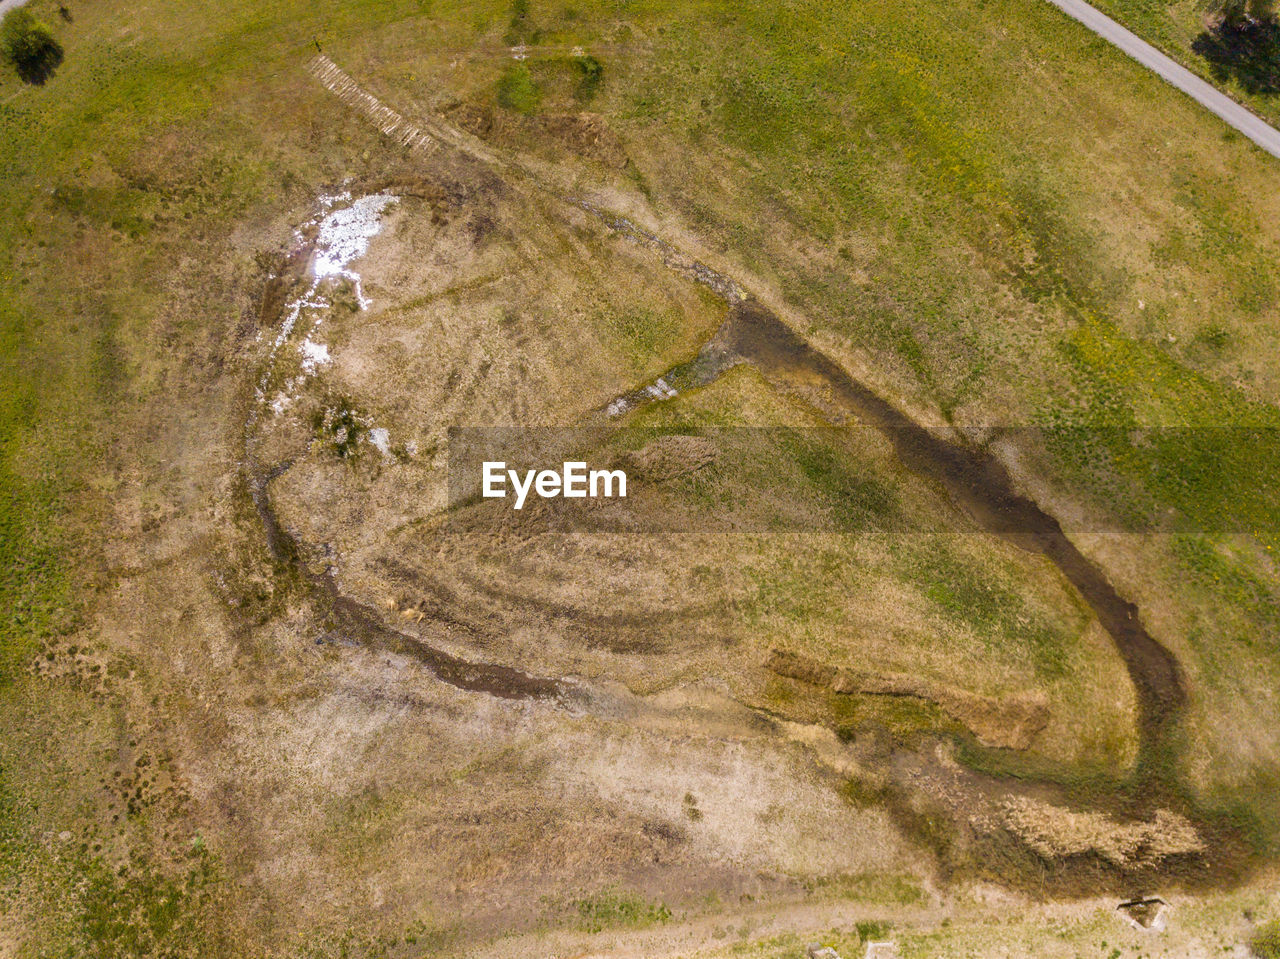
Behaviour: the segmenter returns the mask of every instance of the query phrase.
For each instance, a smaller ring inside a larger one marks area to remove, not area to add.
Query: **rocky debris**
[[[765,666],[775,673],[844,694],[863,694],[913,697],[935,703],[950,716],[965,725],[983,745],[1026,750],[1049,719],[1049,710],[1042,694],[1030,693],[996,699],[907,674],[862,672],[830,666],[796,653],[774,648]]]
[[[1167,927],[1168,905],[1164,900],[1158,897],[1135,899],[1120,903],[1116,908],[1134,928],[1155,933],[1163,933]]]
[[[868,943],[864,959],[894,959],[898,956],[897,945],[895,941],[877,941]]]
[[[820,945],[822,944],[812,943],[807,946],[805,956],[809,959],[842,959],[834,948]]]

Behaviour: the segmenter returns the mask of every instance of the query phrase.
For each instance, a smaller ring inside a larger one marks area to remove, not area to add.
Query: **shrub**
[[[611,889],[607,889],[593,895],[575,899],[569,904],[578,915],[578,927],[585,931],[595,933],[608,928],[640,928],[669,921],[672,915],[670,910],[664,903],[651,903],[638,896]]]
[[[595,94],[603,77],[603,66],[594,56],[586,55],[572,58],[578,77],[574,93],[576,99],[583,101],[590,100]]]
[[[27,9],[16,9],[7,13],[0,25],[0,49],[6,59],[13,63],[22,79],[30,83],[42,84],[62,61],[63,51],[47,26],[35,18]]]

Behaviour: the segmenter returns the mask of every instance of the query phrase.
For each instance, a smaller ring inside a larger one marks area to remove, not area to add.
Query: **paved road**
[[[1220,91],[1082,0],[1047,0],[1174,86],[1188,95],[1273,156],[1280,158],[1280,132]]]

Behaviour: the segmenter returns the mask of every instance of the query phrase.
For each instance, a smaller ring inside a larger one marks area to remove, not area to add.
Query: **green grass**
[[[195,852],[196,862],[175,877],[160,874],[146,864],[125,869],[123,876],[95,857],[75,864],[80,883],[79,928],[72,938],[88,945],[88,955],[110,959],[142,955],[203,956],[225,953],[225,945],[217,942],[218,924],[211,921],[220,887],[219,877],[207,854]]]
[[[581,102],[586,103],[593,99],[599,89],[604,78],[604,68],[600,61],[593,55],[587,54],[582,56],[574,57],[572,61],[578,78],[574,88],[574,97]]]
[[[894,523],[900,518],[897,491],[880,477],[863,474],[856,462],[841,445],[845,437],[837,431],[785,431],[779,437],[780,453],[798,469],[805,483],[826,500],[836,528],[842,531],[852,531],[869,526],[880,527]]]
[[[507,68],[498,80],[496,95],[498,103],[505,108],[526,114],[533,114],[537,111],[541,98],[541,94],[527,67],[521,63]]]
[[[605,929],[622,928],[642,928],[670,921],[672,917],[671,910],[663,903],[650,901],[636,894],[616,889],[610,888],[571,899],[566,906],[578,928],[586,932],[596,933]]]
[[[1012,581],[976,564],[972,558],[955,555],[947,546],[935,543],[907,573],[916,579],[924,595],[950,620],[965,623],[989,643],[1027,648],[1039,679],[1051,680],[1062,677],[1068,668],[1068,652],[1074,638],[1061,625],[1050,622],[1040,611],[1030,606]]]
[[[875,872],[850,875],[838,875],[810,880],[805,884],[807,894],[820,899],[848,899],[864,903],[906,905],[924,902],[927,898],[926,893],[913,877],[904,874]]]
[[[1215,545],[1214,538],[1203,536],[1179,536],[1172,541],[1173,552],[1201,586],[1219,595],[1235,610],[1246,615],[1257,624],[1258,630],[1242,636],[1241,642],[1251,645],[1255,643],[1268,643],[1268,633],[1280,623],[1280,588],[1257,573],[1248,559],[1229,549]]]
[[[1154,581],[1147,594],[1180,617],[1164,642],[1185,641],[1184,664],[1193,670],[1199,735],[1222,722],[1209,716],[1228,714],[1256,696],[1254,683],[1277,674],[1279,650],[1271,637],[1280,613],[1280,586],[1272,565],[1279,546],[1280,488],[1273,465],[1280,455],[1276,408],[1223,387],[1157,349],[1125,338],[1112,324],[1084,323],[1061,346],[1072,367],[1072,385],[1051,405],[1045,437],[1057,483],[1091,505],[1103,524],[1118,531],[1169,531],[1178,535],[1147,540],[1147,554]],[[1226,808],[1235,804],[1244,783],[1274,776],[1274,745],[1267,760],[1252,760],[1202,797]],[[1280,813],[1264,788],[1249,788],[1255,814],[1268,824],[1280,821]],[[1223,743],[1215,769],[1231,768],[1233,744]]]
[[[1250,947],[1257,959],[1280,959],[1280,920],[1272,920],[1259,926],[1250,939]]]
[[[603,316],[596,322],[613,336],[624,356],[629,360],[637,371],[641,371],[651,364],[653,357],[679,333],[680,326],[676,317],[644,309],[632,308]]]

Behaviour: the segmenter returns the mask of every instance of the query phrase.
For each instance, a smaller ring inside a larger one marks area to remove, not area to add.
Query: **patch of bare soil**
[[[593,113],[576,113],[543,116],[538,119],[544,131],[565,149],[614,169],[620,169],[626,166],[628,159],[623,143],[612,131],[603,117]]]
[[[601,115],[589,112],[551,113],[529,117],[506,111],[498,111],[488,104],[468,101],[456,101],[446,108],[445,115],[451,123],[472,136],[521,152],[528,150],[531,144],[541,144],[598,163],[611,170],[621,170],[627,166],[629,158],[624,144]]]

